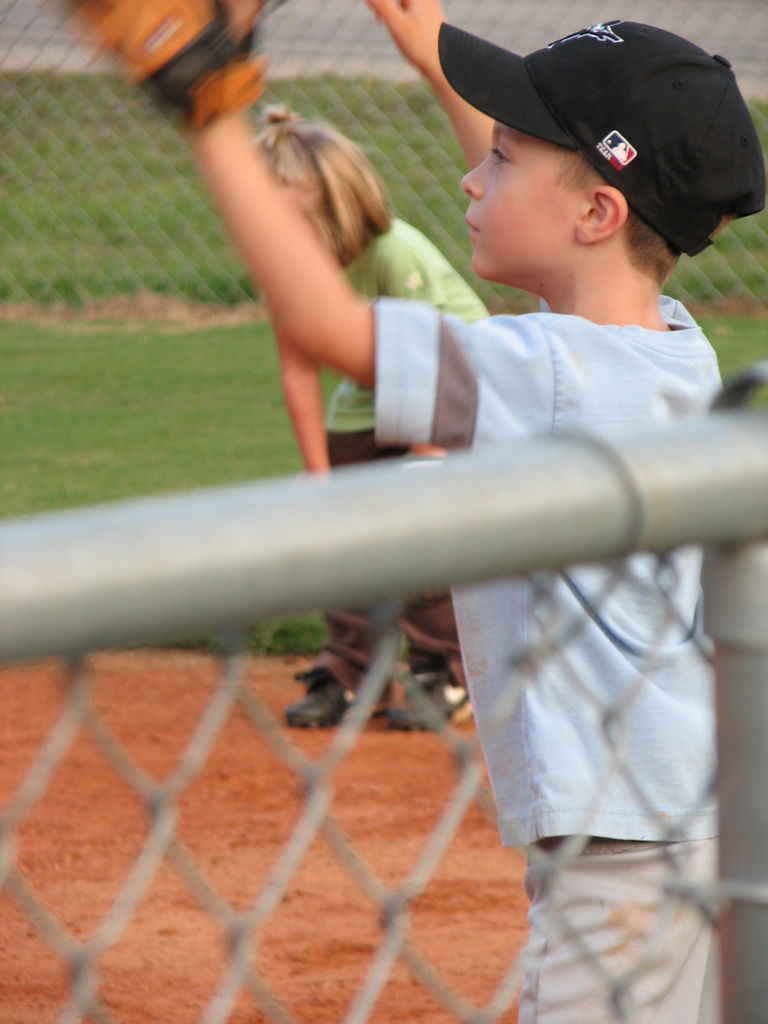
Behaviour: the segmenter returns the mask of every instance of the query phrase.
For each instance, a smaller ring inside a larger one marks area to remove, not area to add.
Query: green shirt
[[[399,219],[394,219],[389,231],[373,240],[357,260],[346,269],[347,278],[359,295],[372,300],[380,296],[418,300],[428,302],[442,312],[453,314],[468,322],[487,317],[488,311],[480,299],[431,241],[417,229]],[[372,430],[375,422],[374,398],[373,393],[344,377],[333,392],[326,417],[326,427],[329,431],[343,433]]]

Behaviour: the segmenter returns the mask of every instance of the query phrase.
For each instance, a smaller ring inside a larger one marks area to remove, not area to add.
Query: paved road
[[[509,0],[444,0],[449,20],[524,53],[576,28],[617,17],[629,9],[631,19],[653,23],[685,35],[709,50],[726,55],[732,62],[746,94],[768,99],[768,0]],[[290,0],[269,18],[264,43],[271,56],[273,77],[329,72],[406,78],[411,73],[394,49],[386,33],[375,22],[363,0]],[[7,70],[42,69],[80,70],[94,65],[93,56],[74,44],[61,27],[54,0],[0,0],[0,68]]]

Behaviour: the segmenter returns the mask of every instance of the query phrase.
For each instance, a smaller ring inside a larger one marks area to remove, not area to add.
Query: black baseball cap
[[[711,235],[724,216],[742,217],[762,210],[766,200],[764,161],[757,133],[729,62],[670,32],[643,24],[616,20],[577,31],[523,57],[450,25],[442,24],[439,37],[440,62],[450,85],[471,105],[504,125],[581,153],[607,182],[621,191],[632,208],[678,251],[694,255],[711,244]]]

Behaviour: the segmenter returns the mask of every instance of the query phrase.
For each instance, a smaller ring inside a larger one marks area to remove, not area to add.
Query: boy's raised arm
[[[276,331],[312,361],[330,365],[369,389],[374,383],[374,329],[372,308],[357,296],[304,217],[286,198],[282,187],[252,142],[250,122],[242,112],[264,92],[265,59],[252,52],[252,35],[265,0],[225,0],[224,6],[214,0],[73,0],[61,0],[74,16],[73,27],[96,45],[116,55],[131,78],[144,84],[162,108],[168,107],[184,117],[203,174],[225,224],[254,283],[269,307]]]
[[[474,167],[484,159],[490,146],[492,127],[491,119],[466,103],[448,83],[441,69],[438,52],[438,37],[440,26],[446,19],[440,0],[365,0],[379,20],[383,22],[401,53],[421,74],[431,87],[450,120],[469,166]]]

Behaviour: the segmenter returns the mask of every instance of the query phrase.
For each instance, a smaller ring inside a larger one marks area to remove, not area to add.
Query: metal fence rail
[[[329,579],[333,579],[333,603],[357,605],[416,590],[585,561],[615,558],[636,550],[663,552],[685,543],[729,542],[761,536],[768,520],[764,486],[768,477],[768,449],[751,416],[730,412],[625,439],[616,448],[591,437],[577,435],[521,445],[514,453],[456,455],[446,462],[408,473],[408,503],[402,502],[400,468],[354,467],[334,474],[333,480],[296,479],[109,505],[94,509],[30,517],[0,526],[0,659],[11,660],[161,639],[186,628],[226,626],[328,605]]]
[[[5,258],[0,269],[0,302],[86,305],[94,300],[145,292],[211,302],[241,302],[254,296],[200,187],[184,141],[145,99],[109,73],[113,68],[82,47],[64,28],[57,0],[0,0],[0,125],[3,141],[0,163],[6,202],[0,233]],[[263,44],[271,59],[270,85],[264,103],[288,102],[307,118],[329,119],[366,147],[388,186],[397,213],[426,232],[465,275],[472,276],[463,218],[459,155],[438,107],[406,66],[362,0],[289,0],[265,20]],[[768,147],[768,76],[763,43],[768,34],[768,5],[762,0],[634,0],[631,15],[680,33],[732,61]],[[727,310],[761,308],[768,300],[768,213],[734,226],[711,250],[693,260],[684,257],[671,285],[671,292],[689,304]],[[446,0],[448,18],[524,53],[545,44],[564,31],[617,15],[610,0],[471,0]],[[524,295],[476,281],[484,298],[496,308],[528,309]]]
[[[768,646],[765,635],[768,582],[768,411],[729,411],[609,442],[584,435],[523,444],[516,451],[457,457],[410,474],[408,507],[399,500],[399,465],[348,469],[323,482],[288,481],[34,517],[0,525],[0,662],[52,655],[68,658],[67,700],[33,763],[0,816],[0,887],[70,970],[70,1001],[59,1020],[113,1022],[99,995],[99,967],[164,862],[169,863],[229,938],[227,969],[201,1021],[227,1021],[239,992],[251,992],[268,1019],[287,1024],[295,1019],[252,960],[253,947],[315,836],[322,835],[339,862],[378,908],[381,938],[345,1022],[366,1022],[394,963],[403,962],[453,1019],[489,1023],[504,1018],[519,981],[519,964],[512,962],[485,1007],[470,1006],[413,947],[408,936],[408,903],[422,889],[472,801],[483,797],[478,751],[461,736],[444,734],[458,762],[456,784],[424,849],[398,887],[383,886],[353,849],[328,807],[332,774],[355,742],[397,652],[394,629],[383,628],[378,658],[364,685],[360,706],[337,731],[323,757],[314,761],[301,754],[243,681],[236,628],[258,616],[353,602],[382,601],[382,618],[392,620],[392,597],[428,586],[479,580],[644,552],[658,555],[658,585],[662,588],[666,553],[691,542],[710,546],[705,612],[716,650],[723,834],[719,882],[702,892],[687,884],[684,866],[671,862],[665,889],[671,907],[685,901],[719,917],[723,934],[724,1024],[768,1023],[765,962],[768,939],[768,825],[761,802],[767,769],[764,732],[768,683]],[[79,941],[54,915],[16,864],[14,839],[58,768],[76,729],[83,729],[147,810],[149,825],[143,847],[106,917],[86,941]],[[246,911],[237,911],[220,897],[175,829],[176,805],[208,756],[225,718],[235,705],[301,782],[305,797],[294,828],[264,888]],[[129,757],[90,704],[84,655],[90,650],[152,640],[201,626],[230,627],[232,653],[223,658],[219,684],[174,770],[159,784]],[[602,978],[617,1021],[632,1022],[632,970]],[[536,658],[568,656],[569,634],[552,634]],[[510,695],[525,683],[525,665],[511,671]],[[581,700],[591,700],[589,680],[573,679]]]

